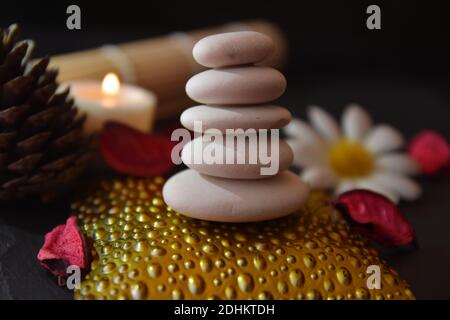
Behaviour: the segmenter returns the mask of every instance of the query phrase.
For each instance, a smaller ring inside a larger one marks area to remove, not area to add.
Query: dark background
[[[255,18],[266,18],[279,24],[289,37],[291,49],[291,60],[289,71],[302,74],[324,72],[401,72],[413,76],[447,76],[449,67],[449,21],[450,3],[444,0],[422,1],[401,0],[391,1],[326,1],[322,0],[308,1],[251,1],[247,0],[235,1],[138,1],[134,0],[120,1],[2,1],[0,16],[2,26],[17,21],[25,28],[24,35],[32,37],[39,42],[38,53],[51,54],[96,46],[109,42],[113,43],[184,30]],[[78,4],[82,10],[82,31],[69,31],[65,28],[66,16],[65,12],[68,4]],[[369,4],[378,4],[382,10],[382,29],[374,32],[365,28],[366,9]]]
[[[0,25],[5,26],[16,21],[22,25],[24,36],[37,40],[37,55],[48,55],[154,36],[176,31],[181,31],[256,18],[265,18],[278,23],[288,37],[290,48],[289,63],[284,71],[287,75],[288,89],[280,104],[287,106],[295,116],[304,116],[304,108],[311,103],[321,105],[338,117],[346,103],[357,102],[370,109],[376,122],[387,122],[399,128],[409,137],[425,128],[435,128],[450,139],[449,69],[450,1],[444,1],[291,1],[163,1],[17,1],[3,1],[0,5]],[[400,206],[415,227],[421,247],[419,251],[401,250],[383,250],[382,254],[410,283],[418,299],[450,298],[450,200],[450,173],[447,168],[440,176],[420,179],[424,189],[424,197],[413,203],[402,202]],[[71,293],[57,287],[53,278],[41,269],[34,258],[42,242],[44,233],[67,218],[69,198],[48,208],[35,204],[24,204],[0,208],[0,298],[71,298]],[[66,29],[66,9],[69,4],[79,4],[82,10],[82,31],[70,31]],[[381,8],[382,30],[369,31],[366,27],[366,7],[371,4],[378,4]]]

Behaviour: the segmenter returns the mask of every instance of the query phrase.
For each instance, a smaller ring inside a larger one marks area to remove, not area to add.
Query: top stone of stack
[[[241,32],[232,32],[209,36],[204,38],[197,42],[193,50],[194,59],[200,64],[206,67],[212,68],[216,68],[241,65],[261,62],[263,60],[273,53],[274,49],[274,43],[268,36],[254,31],[243,31]]]

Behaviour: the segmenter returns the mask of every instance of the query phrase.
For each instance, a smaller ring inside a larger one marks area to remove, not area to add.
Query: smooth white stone
[[[286,109],[279,106],[267,105],[243,107],[210,106],[204,105],[200,105],[188,109],[183,112],[180,118],[181,123],[186,128],[192,131],[196,131],[194,125],[194,121],[201,121],[202,125],[202,132],[211,128],[217,129],[224,133],[226,132],[226,129],[241,129],[245,130],[250,128],[259,129],[278,129],[283,127],[289,123],[292,117],[290,112]]]
[[[274,51],[274,43],[269,37],[261,33],[252,31],[243,31],[239,32],[233,32],[211,35],[199,40],[195,45],[193,49],[193,55],[195,60],[200,64],[207,67],[213,68],[254,63],[260,62]]]
[[[206,147],[211,148],[213,147],[222,150],[223,158],[223,164],[212,163],[208,164],[203,158],[203,163],[194,164],[195,142],[203,139],[203,135],[191,141],[184,146],[182,152],[182,160],[185,165],[201,173],[212,176],[234,179],[260,179],[269,178],[277,174],[282,171],[287,170],[292,163],[293,159],[293,153],[289,145],[283,140],[279,139],[278,160],[278,171],[274,171],[271,175],[265,174],[261,174],[261,168],[266,168],[271,166],[271,164],[262,164],[258,161],[254,164],[249,164],[249,150],[254,149],[249,147],[250,143],[246,143],[245,154],[236,149],[236,142],[230,148],[226,144],[225,136],[222,141],[212,142],[203,140],[203,149]],[[229,151],[234,153],[234,164],[225,164],[226,155]],[[237,164],[237,159],[242,155],[245,160],[245,164]],[[270,152],[270,139],[268,139],[267,148]],[[259,160],[258,152],[253,156]]]
[[[308,188],[298,176],[286,170],[273,178],[261,180],[238,180],[219,178],[203,175],[193,170],[189,169],[176,174],[167,181],[163,189],[163,197],[166,203],[174,210],[192,218],[214,221],[229,222],[249,222],[273,219],[287,215],[300,209],[306,201],[308,194]]]
[[[266,103],[275,100],[283,94],[286,88],[286,79],[280,72],[275,69],[266,67],[242,67],[240,68],[229,68],[208,70],[195,75],[189,79],[186,85],[186,92],[191,99],[203,104],[215,104],[219,105],[236,104],[253,104]]]

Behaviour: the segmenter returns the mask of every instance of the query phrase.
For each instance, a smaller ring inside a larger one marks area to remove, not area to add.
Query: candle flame
[[[117,95],[120,89],[120,82],[118,76],[114,73],[108,73],[104,78],[102,84],[102,91],[104,94],[113,96]]]

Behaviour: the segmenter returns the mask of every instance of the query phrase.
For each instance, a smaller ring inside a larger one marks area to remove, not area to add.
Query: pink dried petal
[[[349,223],[351,229],[366,236],[368,238],[387,246],[398,246],[410,244],[415,242],[415,235],[412,227],[403,214],[394,203],[387,198],[377,193],[367,190],[353,190],[342,194],[336,199],[335,204],[338,209],[342,212]]]
[[[420,166],[423,173],[427,175],[431,175],[434,174],[450,163],[450,147],[445,138],[437,132],[433,130],[424,130],[415,136],[411,141],[409,147],[409,153],[411,157],[415,159]]]
[[[65,224],[61,224],[45,235],[45,239],[44,244],[40,250],[37,257],[41,265],[57,277],[67,277],[67,267],[71,265],[78,266],[82,272],[86,271],[89,266],[89,255],[84,235],[80,230],[75,216],[71,216],[67,220]]]

